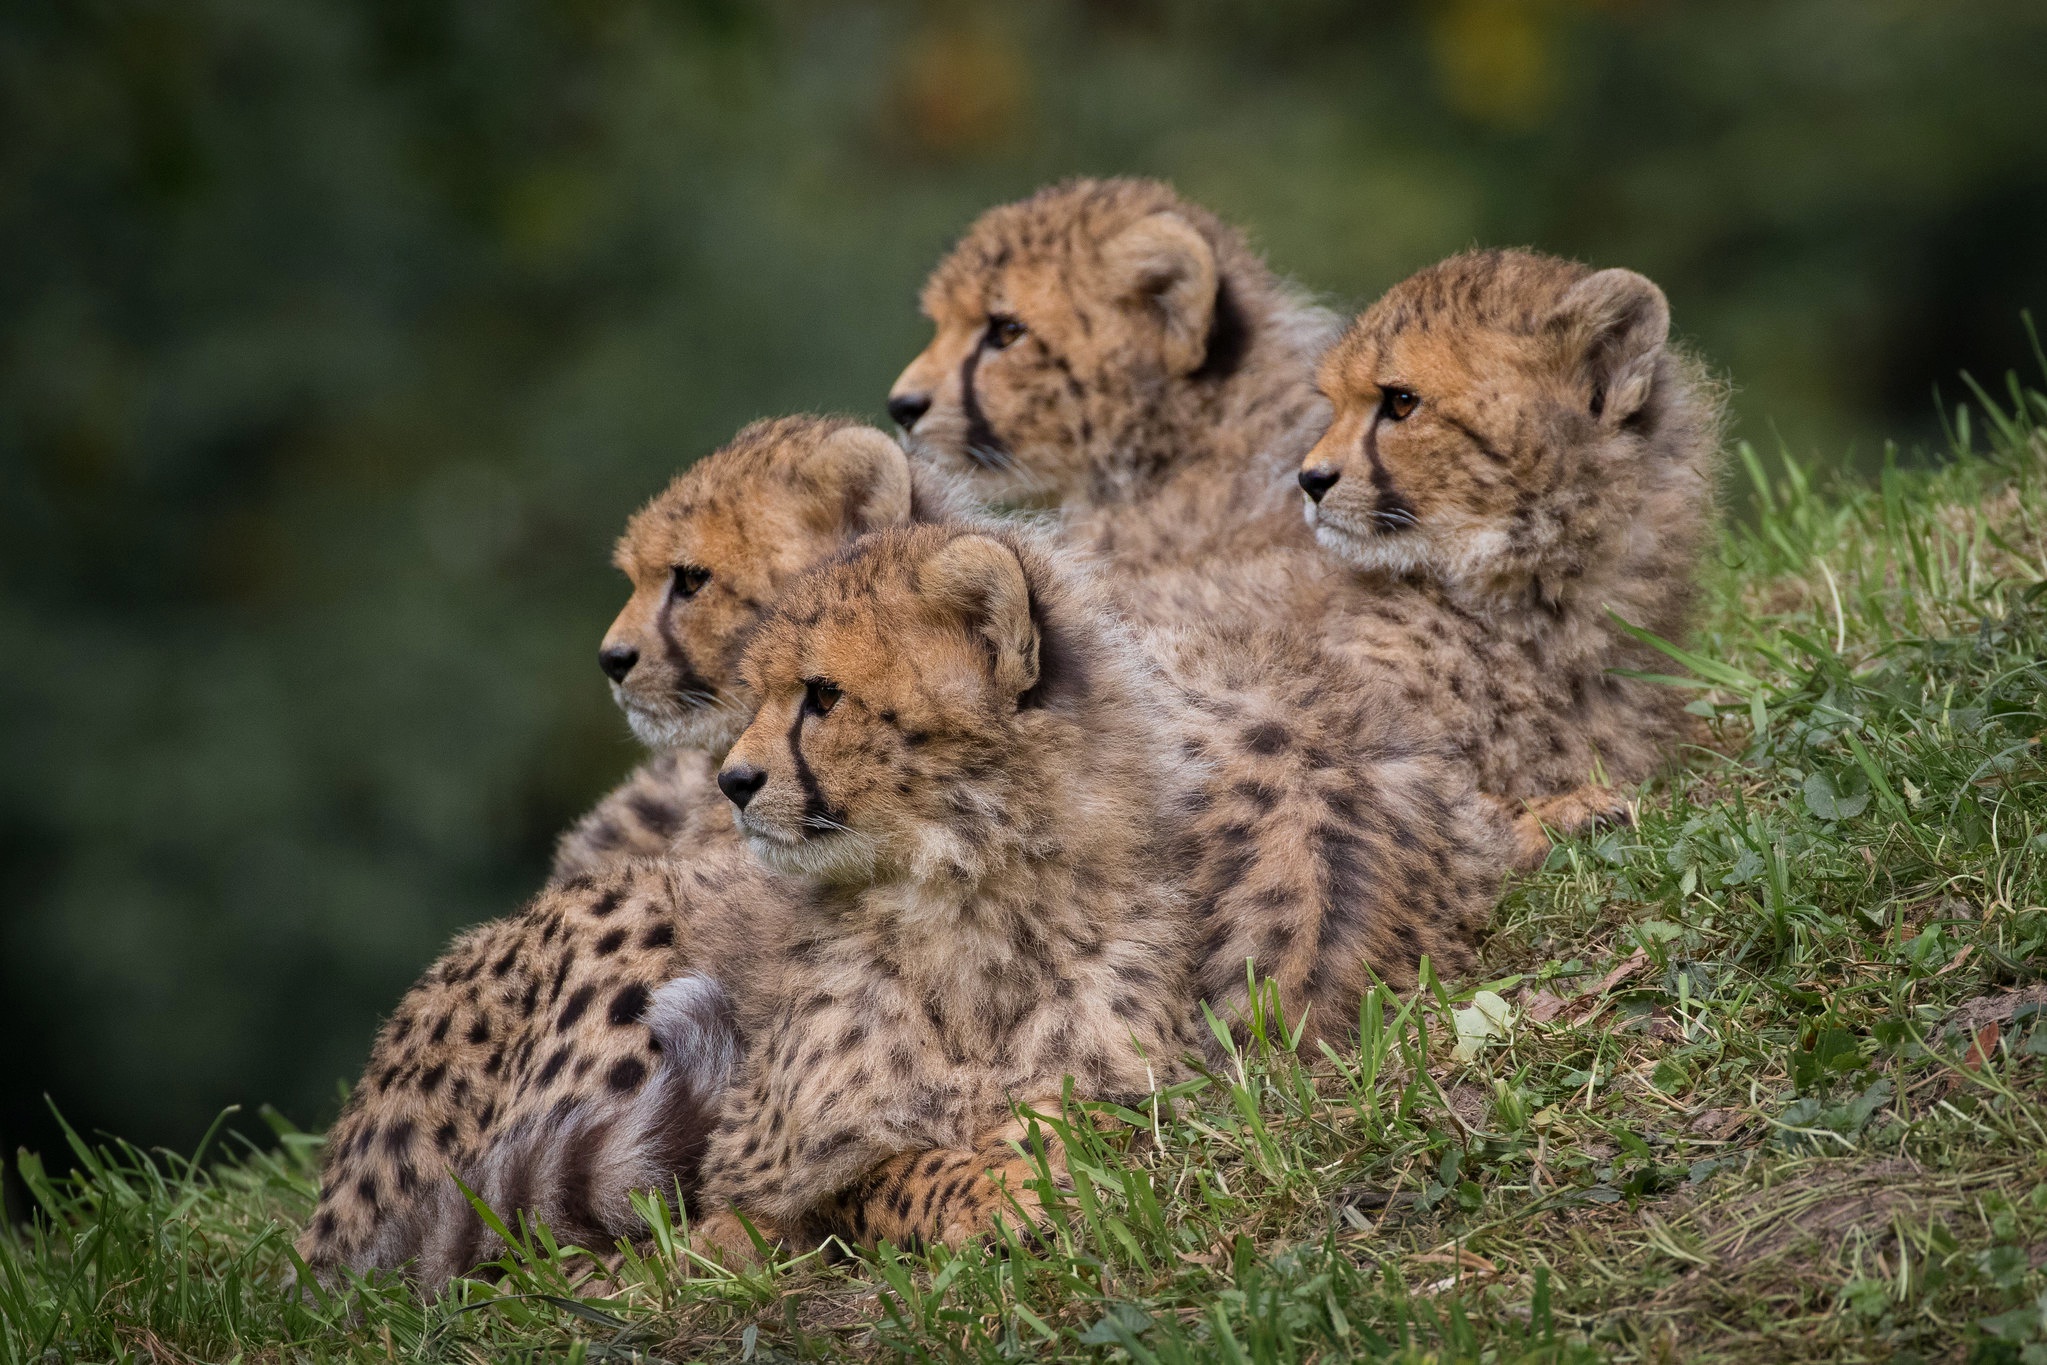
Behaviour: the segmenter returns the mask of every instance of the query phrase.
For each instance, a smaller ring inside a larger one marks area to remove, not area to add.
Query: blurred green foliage
[[[1357,5],[1325,0],[1047,0],[1027,5],[615,0],[15,0],[0,11],[0,1027],[0,1149],[48,1142],[43,1091],[82,1126],[188,1144],[223,1103],[268,1100],[317,1123],[366,1050],[373,1023],[456,927],[509,910],[538,883],[553,833],[634,760],[590,656],[621,595],[604,553],[628,510],[749,417],[808,407],[877,413],[888,382],[925,338],[913,300],[924,271],[978,209],[1072,172],[1162,174],[1249,228],[1279,266],[1348,307],[1461,246],[1523,243],[1646,271],[1667,286],[1679,327],[1734,377],[1748,434],[1838,452],[1929,429],[1935,379],[2000,372],[2024,355],[2017,311],[2047,300],[2047,10],[2035,0],[1603,0],[1457,0]]]

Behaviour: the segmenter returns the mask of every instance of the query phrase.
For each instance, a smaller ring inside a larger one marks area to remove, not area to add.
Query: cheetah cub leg
[[[1633,825],[1633,804],[1619,791],[1603,784],[1590,783],[1572,790],[1519,803],[1500,801],[1511,822],[1516,869],[1525,872],[1540,869],[1552,847],[1552,834],[1571,837],[1589,834],[1601,829]]]
[[[763,1259],[759,1248],[738,1215],[728,1206],[709,1211],[692,1221],[688,1234],[692,1249],[729,1269],[742,1271],[759,1268]],[[750,1215],[747,1220],[771,1250],[783,1246],[788,1240],[779,1224],[764,1218]]]
[[[1024,1122],[1015,1119],[968,1149],[933,1149],[902,1153],[881,1165],[835,1200],[828,1216],[834,1230],[867,1245],[887,1240],[902,1246],[944,1245],[955,1249],[995,1231],[998,1220],[1025,1232],[1043,1223],[1042,1198],[1033,1184],[1040,1171],[1036,1159],[1017,1150],[1028,1147]],[[1047,1164],[1054,1179],[1063,1184],[1066,1177],[1063,1147],[1047,1134]]]

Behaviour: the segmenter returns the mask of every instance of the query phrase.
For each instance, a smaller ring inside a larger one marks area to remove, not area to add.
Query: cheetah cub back
[[[1516,810],[1523,861],[1538,861],[1547,848],[1544,826],[1572,830],[1627,814],[1617,788],[1646,781],[1690,732],[1678,693],[1620,676],[1618,670],[1655,670],[1657,656],[1618,627],[1610,614],[1671,640],[1683,637],[1694,600],[1697,562],[1713,521],[1721,406],[1699,363],[1668,341],[1669,309],[1661,291],[1644,277],[1512,250],[1455,256],[1400,283],[1354,322],[1322,363],[1319,381],[1336,415],[1298,474],[1316,540],[1357,575],[1337,636],[1352,657],[1436,715],[1469,758],[1484,789]]]

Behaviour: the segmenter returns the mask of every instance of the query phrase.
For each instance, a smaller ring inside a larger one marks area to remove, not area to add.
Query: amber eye
[[[990,317],[986,343],[995,350],[1006,349],[1024,336],[1026,332],[1025,326],[1015,318],[999,315],[995,315]]]
[[[1382,413],[1392,421],[1401,421],[1410,416],[1419,404],[1419,398],[1412,390],[1396,385],[1382,386]]]
[[[840,699],[841,689],[828,681],[814,678],[805,680],[804,707],[809,713],[822,716],[831,712]]]
[[[678,565],[673,570],[673,582],[675,595],[684,598],[693,597],[707,584],[711,577],[710,571],[701,567],[692,565]]]

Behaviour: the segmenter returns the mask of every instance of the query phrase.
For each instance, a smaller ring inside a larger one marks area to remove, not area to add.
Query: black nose
[[[637,649],[627,645],[617,645],[601,648],[599,655],[600,668],[613,683],[622,683],[636,663],[639,657]]]
[[[765,783],[768,774],[763,770],[743,762],[720,770],[717,778],[718,788],[742,811]]]
[[[930,396],[922,394],[891,395],[887,403],[887,410],[891,418],[905,431],[912,430],[919,419],[929,410],[931,403]]]
[[[1339,470],[1323,467],[1302,468],[1298,476],[1298,482],[1310,499],[1318,503],[1327,492],[1339,481],[1341,474]]]

